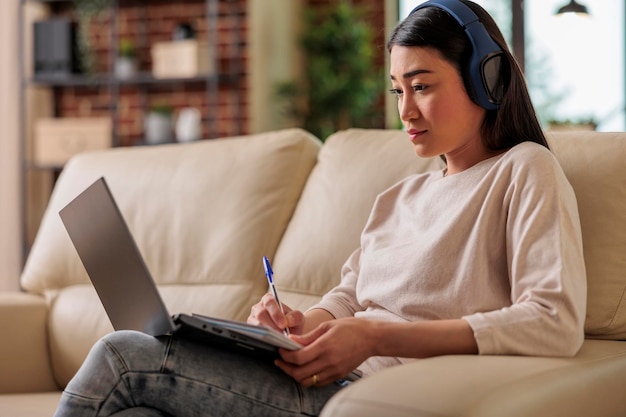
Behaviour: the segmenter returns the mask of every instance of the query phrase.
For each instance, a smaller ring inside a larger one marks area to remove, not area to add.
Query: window
[[[533,100],[544,122],[550,119],[578,121],[593,119],[597,125],[597,130],[608,131],[625,131],[624,109],[626,89],[625,82],[625,19],[624,2],[620,0],[588,1],[579,0],[586,5],[589,12],[588,16],[572,14],[554,15],[556,10],[568,2],[564,0],[525,0],[526,18],[526,72]]]
[[[567,0],[525,0],[525,68],[530,93],[540,118],[546,127],[550,121],[580,121],[593,120],[601,131],[626,131],[626,47],[625,43],[626,11],[622,0],[579,1],[587,6],[590,16],[564,15],[556,16],[554,11],[566,4]],[[511,3],[498,0],[474,0],[490,12],[502,30],[508,43],[512,46],[512,23]],[[400,0],[400,18],[404,17],[423,0]]]

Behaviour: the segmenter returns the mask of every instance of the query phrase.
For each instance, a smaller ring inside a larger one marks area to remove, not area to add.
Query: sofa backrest
[[[93,343],[112,329],[58,215],[60,209],[101,175],[105,177],[125,219],[171,313],[193,312],[243,320],[247,317],[251,304],[257,301],[267,289],[261,256],[272,257],[292,215],[308,175],[315,164],[321,142],[303,130],[291,129],[246,137],[149,147],[120,148],[77,156],[67,164],[57,182],[23,272],[21,283],[27,291],[46,294],[50,302],[49,325],[50,347],[57,380],[62,387],[76,370]]]
[[[417,157],[406,133],[400,130],[373,130],[351,129],[333,134],[327,139],[318,156],[318,162],[311,173],[293,217],[279,246],[274,264],[277,285],[286,303],[295,308],[305,309],[319,300],[320,296],[336,285],[339,281],[341,267],[347,258],[359,245],[360,233],[367,220],[372,206],[377,195],[408,175],[445,167],[441,158],[422,159]]]
[[[299,308],[307,308],[316,302],[320,296],[339,282],[341,267],[351,252],[358,247],[360,232],[365,223],[376,195],[408,174],[443,168],[440,158],[424,159],[416,158],[404,132],[354,129],[337,133],[328,139],[320,152],[318,163],[311,173],[297,208],[277,251],[275,263],[276,281],[286,303]],[[547,134],[553,151],[563,168],[577,195],[582,227],[586,268],[588,276],[588,299],[586,329],[588,337],[626,340],[626,162],[626,133],[564,132]]]
[[[585,330],[588,337],[608,339],[626,339],[626,133],[576,132],[556,132],[548,134],[548,141],[576,193],[581,221],[588,288],[587,312]]]

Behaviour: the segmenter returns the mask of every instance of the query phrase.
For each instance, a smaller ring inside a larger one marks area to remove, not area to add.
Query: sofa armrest
[[[599,417],[626,415],[626,398],[623,394],[623,388],[626,383],[626,342],[587,340],[583,350],[574,359],[507,356],[446,356],[419,360],[413,363],[388,369],[355,383],[336,394],[327,404],[320,417],[340,416],[345,417],[377,417],[383,415],[391,417],[430,417],[434,416],[467,417],[492,417],[496,416],[519,417],[531,415],[539,417],[561,415],[591,415]]]
[[[2,333],[2,342],[0,348],[0,393],[12,393],[50,391],[59,389],[52,376],[47,337],[47,306],[44,297],[23,293],[0,293],[0,329]]]

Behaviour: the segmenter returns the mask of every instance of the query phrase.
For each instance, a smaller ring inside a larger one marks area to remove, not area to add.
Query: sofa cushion
[[[113,329],[92,285],[88,284],[67,286],[59,291],[53,298],[48,326],[50,355],[53,359],[52,366],[56,383],[62,387],[66,385],[81,365],[88,352],[96,341]],[[204,284],[196,284],[192,286],[185,284],[170,284],[159,286],[159,291],[170,313],[196,313],[217,316],[222,316],[232,310],[242,310],[246,315],[249,310],[249,304],[242,305],[246,300],[238,290],[233,290],[230,285]],[[257,300],[264,289],[263,275],[261,273],[256,275],[261,284],[260,293],[255,296]],[[240,299],[233,299],[230,293],[236,293]]]
[[[47,347],[47,323],[48,309],[43,297],[24,293],[0,292],[0,328],[3,334],[3,341],[0,345],[0,393],[40,392],[58,389],[51,371],[49,351]],[[2,409],[0,405],[0,416],[11,415],[2,413]]]
[[[150,147],[123,148],[80,155],[67,164],[55,187],[22,276],[22,286],[29,291],[47,294],[49,301],[49,345],[55,380],[63,387],[76,371],[94,342],[112,329],[103,309],[58,215],[58,211],[101,175],[105,178],[171,313],[193,312],[239,320],[246,319],[251,304],[257,301],[267,289],[262,263],[262,255],[273,256],[316,159],[321,143],[306,131],[291,129],[244,137]]]
[[[396,417],[488,417],[623,416],[626,409],[626,398],[623,394],[623,387],[626,382],[626,343],[611,341],[585,340],[580,352],[573,358],[490,355],[446,355],[418,360],[406,365],[392,367],[367,378],[342,390],[327,402],[320,416],[363,417],[391,416]]]
[[[57,213],[60,209],[98,177],[105,176],[154,278],[160,284],[190,284],[189,293],[193,293],[195,285],[212,284],[217,288],[212,298],[220,300],[219,316],[245,319],[250,303],[266,290],[261,259],[263,255],[272,256],[291,216],[310,171],[315,163],[321,142],[303,130],[291,129],[245,137],[149,147],[122,148],[80,155],[67,164],[55,187],[22,276],[22,286],[29,291],[41,293],[89,281]]]
[[[587,313],[585,331],[589,337],[616,339],[626,339],[626,165],[626,136],[622,133],[577,132],[557,133],[549,133],[548,139],[552,149],[564,170],[576,193],[582,228],[585,262],[587,272],[588,292]]]
[[[276,274],[276,283],[286,303],[295,308],[306,308],[316,302],[320,296],[329,290],[339,282],[341,268],[346,259],[359,245],[360,233],[366,222],[375,199],[378,194],[410,174],[442,168],[443,164],[440,158],[423,159],[417,157],[405,132],[398,130],[373,130],[351,129],[333,134],[327,139],[318,156],[318,162],[308,180],[297,208],[278,249],[273,267]]]
[[[55,392],[33,393],[5,395],[0,395],[0,416],[15,417],[49,417],[53,415],[58,405],[61,395],[61,390]]]

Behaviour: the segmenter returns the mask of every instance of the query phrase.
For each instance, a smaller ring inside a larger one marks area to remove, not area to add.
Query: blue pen
[[[271,267],[270,263],[267,257],[263,255],[263,263],[265,271],[265,274],[267,278],[269,285],[274,297],[276,300],[281,310],[284,315],[284,310],[282,304],[279,299],[277,291],[273,281],[273,271]],[[287,337],[290,333],[288,328],[284,328],[283,332]]]

